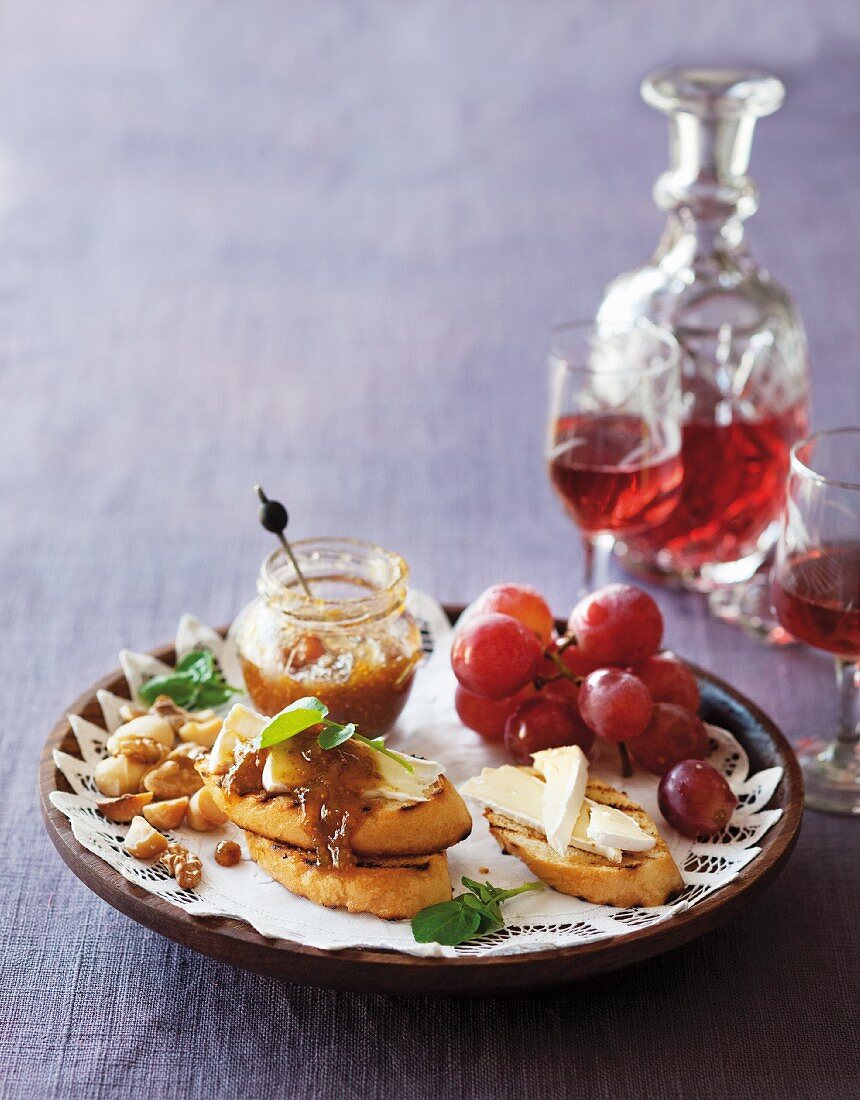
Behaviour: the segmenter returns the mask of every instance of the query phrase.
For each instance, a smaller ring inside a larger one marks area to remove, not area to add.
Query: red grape
[[[675,764],[683,760],[704,758],[708,752],[708,738],[703,724],[699,718],[679,706],[669,703],[654,703],[650,720],[643,733],[629,744],[629,752],[642,766],[657,775],[662,775]]]
[[[646,729],[652,712],[652,700],[649,690],[636,676],[622,670],[611,668],[598,670],[589,674],[582,685],[579,697],[579,705],[581,716],[586,723],[599,737],[612,742],[625,741],[636,738]]]
[[[573,610],[569,620],[569,630],[575,634],[582,656],[602,665],[629,665],[644,661],[659,649],[663,632],[663,619],[657,604],[646,592],[631,585],[616,583],[599,589],[579,602]]]
[[[700,700],[700,693],[695,677],[686,665],[673,654],[668,652],[656,654],[630,670],[641,679],[648,688],[654,701],[672,703],[680,706],[693,713],[697,712]]]
[[[547,653],[552,652],[562,663],[570,674],[582,678],[603,665],[585,656],[576,644],[567,645],[568,638],[558,638],[547,647]],[[558,667],[550,657],[546,655],[542,675],[549,676],[559,671]]]
[[[566,678],[557,673],[560,677],[544,684],[540,689],[541,696],[561,699],[577,707],[580,688],[574,681]]]
[[[460,719],[465,726],[476,732],[488,741],[502,741],[506,721],[513,712],[535,690],[529,685],[514,696],[498,700],[489,699],[471,693],[458,684],[455,695],[455,708]]]
[[[453,643],[451,657],[453,669],[460,684],[474,694],[497,700],[514,695],[536,676],[542,659],[542,646],[536,635],[516,619],[504,614],[492,613],[472,617],[458,630]]]
[[[727,824],[738,801],[725,778],[709,764],[691,759],[678,762],[662,777],[658,789],[658,801],[661,812],[669,824],[685,836],[693,838],[718,832]]]
[[[495,612],[509,615],[521,622],[537,635],[545,645],[550,641],[554,628],[554,620],[550,608],[537,590],[530,586],[511,583],[502,583],[490,587],[476,600],[475,611],[479,613],[488,613]]]
[[[579,745],[586,754],[593,745],[594,735],[582,720],[576,709],[565,701],[557,698],[538,696],[522,703],[507,721],[504,734],[505,745],[519,763],[530,764],[532,754],[541,750],[567,745]]]

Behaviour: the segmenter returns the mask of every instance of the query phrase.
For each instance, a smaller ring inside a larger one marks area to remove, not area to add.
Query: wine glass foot
[[[838,742],[823,744],[799,756],[805,784],[805,800],[807,807],[823,812],[844,815],[860,815],[860,745]]]
[[[766,645],[779,647],[794,644],[797,640],[780,624],[772,603],[769,577],[766,572],[760,572],[746,582],[716,589],[708,595],[709,609],[715,618],[739,627],[747,632],[752,637]]]
[[[661,553],[656,560],[642,555],[636,550],[635,544],[630,545],[621,538],[616,542],[615,553],[625,568],[632,574],[642,576],[654,583],[669,588],[708,593],[724,588],[745,585],[761,569],[766,558],[765,549],[758,549],[742,558],[727,562],[711,562],[696,568],[686,568],[669,560],[663,562]]]

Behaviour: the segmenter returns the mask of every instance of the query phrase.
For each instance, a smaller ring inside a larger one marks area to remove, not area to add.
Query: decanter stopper
[[[671,166],[657,181],[654,188],[654,199],[662,209],[687,207],[697,216],[708,219],[733,216],[744,220],[757,209],[757,188],[747,173],[755,121],[778,110],[784,100],[785,86],[776,78],[760,71],[682,67],[658,71],[646,77],[641,86],[641,94],[646,103],[670,116]]]

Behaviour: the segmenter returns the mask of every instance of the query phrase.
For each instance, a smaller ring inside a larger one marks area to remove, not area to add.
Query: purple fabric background
[[[460,1097],[846,1097],[857,1094],[858,823],[808,814],[793,862],[766,896],[729,926],[673,954],[605,979],[540,996],[492,1001],[401,1001],[307,990],[214,964],[136,926],[93,896],[64,868],[41,830],[33,790],[38,750],[63,705],[115,663],[119,647],[147,648],[170,638],[182,610],[223,623],[250,597],[266,539],[255,523],[251,486],[257,480],[291,504],[295,536],[339,532],[376,539],[405,553],[418,585],[455,602],[504,577],[537,583],[564,613],[577,587],[580,563],[575,534],[550,497],[542,464],[545,330],[551,322],[591,312],[606,281],[653,249],[662,225],[649,191],[667,156],[665,122],[637,100],[640,76],[665,61],[718,59],[772,66],[790,86],[785,110],[760,125],[752,162],[764,205],[749,227],[752,251],[794,291],[809,325],[816,425],[860,421],[856,362],[860,210],[860,14],[852,3],[520,2],[310,3],[8,1],[0,14],[0,602],[3,642],[0,730],[6,779],[0,804],[0,1095],[7,1097]],[[834,721],[830,661],[812,651],[768,652],[708,618],[698,597],[664,597],[670,643],[758,700],[796,742]]]

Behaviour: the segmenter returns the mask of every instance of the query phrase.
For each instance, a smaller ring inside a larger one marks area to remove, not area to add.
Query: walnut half
[[[188,756],[172,756],[146,774],[143,782],[146,789],[152,792],[156,800],[172,800],[192,795],[203,786],[203,781],[195,769],[194,760]]]
[[[199,857],[191,853],[183,846],[177,843],[170,843],[165,851],[161,856],[160,861],[169,871],[176,880],[178,885],[184,889],[194,889],[199,885],[202,875],[202,862]]]

